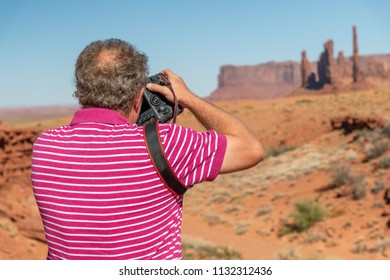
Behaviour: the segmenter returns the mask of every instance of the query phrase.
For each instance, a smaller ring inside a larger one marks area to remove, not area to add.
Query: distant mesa
[[[271,62],[264,64],[260,64],[252,66],[236,66],[230,65],[221,67],[218,79],[218,88],[207,98],[210,100],[223,100],[246,99],[270,99],[283,97],[297,88],[300,83],[300,77],[299,72],[300,70],[299,63],[291,61],[278,63],[276,62]]]
[[[335,60],[334,55],[334,44],[333,40],[327,40],[324,44],[324,50],[320,55],[318,61],[310,62],[307,58],[307,53],[304,49],[301,54],[301,61],[271,62],[250,66],[240,66],[226,65],[221,67],[218,79],[218,88],[207,98],[212,101],[223,100],[248,99],[270,99],[296,95],[309,94],[331,93],[341,91],[349,91],[374,88],[386,84],[390,84],[390,54],[361,56],[358,52],[357,30],[356,26],[353,26],[353,46],[352,44],[353,53],[352,57],[345,57],[343,51],[339,51]]]

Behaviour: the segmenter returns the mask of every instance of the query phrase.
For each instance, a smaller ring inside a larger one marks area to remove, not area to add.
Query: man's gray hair
[[[75,77],[76,89],[74,96],[79,99],[79,103],[83,108],[90,107],[95,107],[111,109],[117,111],[126,117],[130,111],[131,105],[138,93],[147,82],[148,71],[147,56],[139,51],[132,45],[124,41],[117,39],[109,39],[102,41],[96,41],[89,44],[80,54],[76,63]]]

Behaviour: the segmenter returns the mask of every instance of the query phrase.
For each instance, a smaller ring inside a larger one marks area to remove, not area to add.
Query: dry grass
[[[300,255],[299,250],[295,247],[290,247],[292,248],[288,248],[278,251],[276,254],[276,258],[279,260],[298,260],[300,259]]]
[[[198,238],[183,237],[182,246],[183,259],[186,260],[238,260],[242,259],[241,254],[237,251],[233,249],[227,247],[217,246]]]

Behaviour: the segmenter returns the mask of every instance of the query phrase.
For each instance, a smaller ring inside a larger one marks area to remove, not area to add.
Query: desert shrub
[[[298,100],[297,99],[296,104],[309,104],[313,102],[312,100],[306,99],[300,99],[302,100]]]
[[[238,206],[233,205],[229,205],[225,207],[225,213],[229,214],[234,213],[239,213],[240,211],[240,207]]]
[[[344,185],[349,185],[350,189],[350,193],[353,199],[357,200],[361,199],[365,197],[367,193],[367,188],[368,182],[365,176],[352,176],[350,171],[348,167],[344,166],[337,166],[331,173],[331,177],[332,179],[330,184],[324,189],[329,190],[337,188]]]
[[[213,226],[221,224],[227,224],[228,222],[226,218],[213,212],[209,212],[203,217],[206,222],[207,222],[209,226]]]
[[[387,137],[388,138],[390,138],[390,123],[386,125],[385,125],[382,130],[383,135]]]
[[[279,235],[282,236],[289,234],[295,231],[294,227],[290,224],[284,224],[279,231]]]
[[[378,167],[382,169],[386,169],[390,168],[390,156],[387,156],[385,157],[381,160],[378,162]]]
[[[390,239],[385,238],[385,239],[378,240],[376,245],[374,249],[374,252],[382,252],[380,253],[385,254],[385,252],[389,247],[390,249]]]
[[[346,206],[344,205],[336,205],[338,206],[334,206],[327,210],[326,216],[332,218],[338,217],[343,215],[346,214]]]
[[[288,223],[283,225],[280,232],[280,236],[294,232],[302,232],[306,230],[312,226],[317,222],[323,219],[324,215],[324,211],[320,205],[312,199],[308,199],[300,201],[295,203],[295,208],[291,215],[293,219],[293,223]]]
[[[272,147],[266,151],[265,158],[274,157],[276,157],[284,153],[295,149],[295,147],[293,146],[288,146],[283,144],[283,145],[278,146],[274,147]]]
[[[360,143],[364,144],[368,142],[374,144],[378,142],[382,142],[388,140],[382,136],[386,136],[386,129],[382,128],[376,128],[376,129],[369,130],[371,129],[364,129],[357,132],[355,138],[353,139],[358,140],[359,140]],[[390,128],[387,129],[390,130]]]
[[[385,189],[385,183],[382,181],[377,181],[376,180],[375,185],[371,190],[371,191],[373,194],[377,194],[384,189]]]
[[[269,213],[272,212],[272,206],[268,205],[263,205],[265,206],[260,207],[258,211],[257,211],[255,216],[258,217]]]
[[[371,205],[372,208],[384,208],[385,204],[383,201],[374,201]]]
[[[358,200],[363,198],[366,196],[367,182],[366,178],[363,176],[353,177],[350,187],[351,187],[352,194],[352,198],[356,200]]]
[[[374,245],[370,247],[362,240],[359,240],[355,242],[353,248],[352,247],[352,252],[356,254],[368,252],[371,253],[379,253],[379,252],[383,254],[385,253],[386,249],[390,247],[390,240],[388,239],[380,239],[379,241],[378,239],[376,245]]]
[[[369,161],[377,158],[384,154],[387,150],[389,146],[389,145],[388,141],[382,139],[374,142],[372,144],[366,152],[366,156],[365,161]]]
[[[304,243],[313,244],[319,241],[326,241],[326,235],[324,233],[320,233],[310,230],[312,231],[308,231],[307,235],[305,236],[303,241]]]
[[[207,242],[203,240],[199,239],[184,237],[182,245],[183,259],[186,260],[241,260],[242,258],[241,254],[237,251],[233,249],[226,247],[216,246]]]
[[[358,130],[356,133],[355,140],[360,140],[358,141],[363,142],[372,138],[372,133],[374,133],[370,130],[366,129],[361,129],[363,130]]]
[[[299,259],[299,255],[298,248],[297,250],[294,246],[293,248],[284,249],[280,251],[277,252],[277,258],[280,260],[297,260]]]
[[[241,235],[245,234],[249,228],[250,226],[250,224],[248,222],[244,221],[240,221],[237,226],[236,229],[236,234]]]
[[[279,193],[275,193],[272,197],[271,200],[274,201],[279,199],[285,197],[285,194],[280,192],[277,192]]]
[[[213,204],[218,203],[226,203],[229,198],[229,192],[225,190],[220,189],[216,189],[213,193],[211,197],[210,198],[209,203]]]
[[[332,188],[337,188],[343,185],[348,184],[351,180],[351,173],[349,167],[344,165],[334,167],[331,171],[331,182],[329,187]]]
[[[261,186],[260,184],[258,188],[260,191],[267,191],[271,186],[271,184],[267,181],[263,181],[265,182],[261,182]]]
[[[368,247],[366,243],[365,244],[363,240],[359,240],[355,242],[352,249],[352,253],[357,254],[366,252],[368,249]]]

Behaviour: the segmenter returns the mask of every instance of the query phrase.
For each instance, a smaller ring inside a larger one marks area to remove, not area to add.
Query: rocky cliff
[[[0,248],[0,259],[21,259],[35,259],[37,258],[44,259],[46,254],[46,248],[45,237],[42,223],[32,191],[30,178],[32,149],[34,141],[38,136],[40,131],[36,129],[25,128],[21,129],[17,128],[10,128],[0,125],[0,238],[2,245]]]
[[[285,97],[301,86],[302,82],[301,75],[301,62],[288,61],[286,62],[271,62],[249,66],[237,66],[229,65],[221,66],[218,78],[218,88],[207,98],[212,101],[221,100],[258,99],[268,99]],[[360,70],[368,77],[382,79],[390,79],[390,54],[383,54],[381,55],[369,55],[359,56],[359,60]],[[342,68],[345,75],[341,74],[342,78],[352,73],[353,57],[344,57],[344,55],[339,53],[336,64]],[[311,70],[317,77],[318,62],[310,62]]]
[[[17,178],[25,175],[29,176],[30,172],[31,164],[32,147],[35,140],[38,136],[41,130],[33,129],[26,129],[8,128],[1,126],[0,129],[0,186],[13,178]]]
[[[218,77],[218,87],[209,97],[210,100],[254,99],[266,99],[282,97],[295,89],[300,85],[301,81],[300,64],[297,62],[290,61],[286,62],[271,62],[250,66],[237,66],[229,65],[220,67],[220,73]]]

